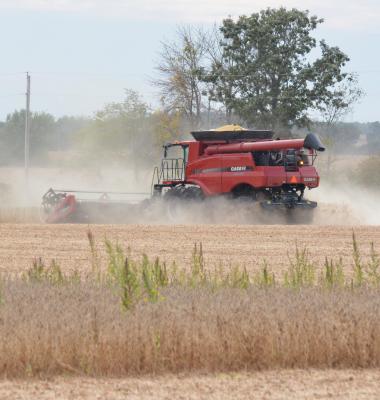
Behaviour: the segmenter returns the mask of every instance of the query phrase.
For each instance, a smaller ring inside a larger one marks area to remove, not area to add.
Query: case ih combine
[[[318,203],[304,199],[305,190],[319,187],[319,176],[313,164],[318,152],[325,150],[317,135],[309,134],[303,139],[289,139],[285,140],[273,139],[273,132],[264,130],[247,130],[234,126],[227,126],[215,130],[192,132],[194,140],[169,143],[164,146],[164,156],[160,168],[156,167],[154,171],[150,198],[140,203],[135,204],[119,201],[112,201],[111,197],[119,193],[97,192],[101,195],[99,199],[80,199],[78,195],[89,192],[50,189],[43,197],[42,206],[44,220],[49,223],[72,222],[100,222],[112,220],[114,215],[117,222],[122,222],[127,214],[147,210],[154,202],[161,201],[171,216],[178,205],[185,207],[188,202],[202,201],[219,196],[226,196],[232,199],[240,198],[259,203],[264,210],[279,210],[291,216],[299,212],[310,215]],[[179,149],[181,156],[169,159],[168,154],[173,148]]]

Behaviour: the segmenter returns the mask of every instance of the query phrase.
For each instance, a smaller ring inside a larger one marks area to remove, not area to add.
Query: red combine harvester
[[[279,209],[290,215],[296,213],[299,209],[312,211],[318,203],[304,199],[305,188],[312,189],[319,186],[319,176],[313,164],[318,152],[325,150],[317,135],[309,134],[303,139],[274,140],[272,131],[260,130],[247,130],[234,126],[227,126],[215,130],[191,132],[195,140],[170,143],[164,146],[164,157],[159,168],[155,167],[150,199],[134,206],[140,210],[148,208],[150,204],[158,199],[163,201],[169,213],[180,204],[186,208],[186,201],[201,201],[221,195],[234,199],[239,198],[257,202],[266,210]],[[108,213],[118,215],[118,221],[121,222],[120,215],[131,212],[129,204],[109,201],[109,193],[102,193],[102,198],[96,201],[80,201],[74,191],[59,191],[51,189],[43,197],[42,207],[46,222],[91,222],[92,219],[99,220]],[[180,149],[180,156],[173,158],[167,157],[170,148]]]

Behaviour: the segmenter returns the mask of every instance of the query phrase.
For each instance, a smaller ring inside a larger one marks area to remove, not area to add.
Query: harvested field
[[[236,264],[245,265],[248,270],[254,270],[260,267],[265,258],[271,269],[279,273],[289,265],[288,256],[294,254],[296,242],[300,248],[307,246],[311,259],[321,265],[326,257],[338,258],[342,257],[344,264],[350,266],[352,262],[352,227],[316,226],[254,226],[224,225],[191,225],[181,226],[159,225],[92,225],[91,229],[95,236],[100,252],[104,255],[104,238],[119,242],[124,248],[131,247],[132,255],[137,257],[145,253],[150,257],[158,257],[169,262],[174,260],[181,265],[189,264],[194,243],[202,243],[206,262],[210,266],[222,263],[227,266]],[[55,258],[63,270],[77,269],[83,271],[90,267],[90,252],[87,237],[88,225],[0,224],[0,271],[16,273],[28,269],[35,257],[42,257],[47,262]],[[370,242],[374,242],[376,248],[380,251],[380,227],[356,226],[354,229],[363,254],[369,254]]]
[[[286,399],[324,399],[359,400],[377,400],[380,392],[380,370],[295,370],[293,371],[270,371],[250,373],[243,373],[208,375],[194,375],[133,378],[125,379],[102,379],[58,377],[50,380],[6,381],[0,382],[0,398],[5,399],[19,400],[24,399],[52,400],[91,399],[114,400],[129,399],[134,400],[143,399],[239,399],[243,400],[254,399],[281,400]]]

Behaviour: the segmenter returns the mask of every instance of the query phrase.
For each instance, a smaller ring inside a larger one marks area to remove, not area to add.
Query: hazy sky
[[[0,30],[1,56],[0,71],[0,120],[15,109],[24,108],[25,71],[30,71],[32,76],[32,110],[37,111],[46,111],[58,116],[65,114],[80,115],[89,115],[108,102],[122,100],[124,87],[140,91],[148,103],[155,104],[157,100],[155,91],[149,84],[149,79],[154,76],[154,67],[161,41],[174,39],[177,24],[202,24],[206,26],[219,22],[225,17],[252,13],[269,6],[282,6],[307,9],[325,19],[325,23],[315,32],[317,39],[325,38],[330,45],[337,45],[352,58],[346,70],[358,72],[366,96],[347,120],[371,121],[380,120],[379,100],[380,96],[380,57],[379,53],[380,31],[380,0],[374,0],[302,0],[265,1],[261,0],[52,0],[0,0]]]

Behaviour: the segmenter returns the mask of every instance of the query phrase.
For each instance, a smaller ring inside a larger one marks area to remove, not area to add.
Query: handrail
[[[155,177],[157,177],[157,184],[161,183],[160,182],[159,177],[159,173],[157,165],[155,168],[154,166],[153,177],[152,175],[151,190],[151,195],[155,194],[154,193]]]
[[[159,178],[159,182],[166,181],[179,181],[183,180],[184,176],[184,160],[181,158],[174,159],[162,159],[161,166]]]

